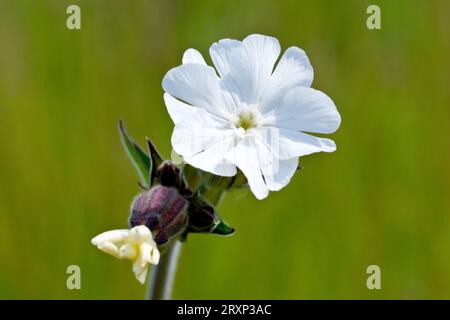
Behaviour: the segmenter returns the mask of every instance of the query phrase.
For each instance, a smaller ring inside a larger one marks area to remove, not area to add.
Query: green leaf
[[[124,148],[130,159],[137,171],[142,183],[144,187],[149,188],[151,183],[150,178],[150,173],[153,167],[151,158],[147,155],[143,149],[133,140],[129,136],[125,129],[124,124],[121,119],[119,122],[119,130],[121,138]]]
[[[216,227],[210,232],[213,233],[221,235],[232,235],[235,231],[235,229],[229,226],[225,221],[221,220],[220,221]]]

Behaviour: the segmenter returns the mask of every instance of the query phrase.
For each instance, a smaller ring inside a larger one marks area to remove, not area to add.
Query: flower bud
[[[155,242],[159,245],[166,243],[169,239],[178,235],[185,229],[188,219],[187,211],[188,203],[186,199],[180,195],[177,189],[161,185],[157,185],[138,195],[133,202],[131,208],[131,213],[129,219],[129,228],[139,225],[145,225],[150,229],[154,237]]]
[[[186,185],[181,171],[179,167],[174,164],[169,160],[162,163],[159,167],[156,173],[156,182],[164,186],[177,188],[180,191],[186,188]]]
[[[214,208],[214,207],[204,200],[196,195],[193,195],[190,200],[188,212],[189,216],[189,222],[188,231],[196,233],[214,233],[222,235],[229,235],[234,233],[234,229],[221,219]]]
[[[210,232],[219,222],[219,218],[216,213],[213,207],[205,203],[202,203],[198,201],[194,201],[196,202],[191,202],[189,209],[189,232]]]

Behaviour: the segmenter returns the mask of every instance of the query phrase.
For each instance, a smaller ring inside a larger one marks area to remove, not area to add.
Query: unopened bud
[[[218,224],[220,220],[213,207],[207,204],[200,201],[191,202],[189,209],[189,218],[190,216],[189,225],[189,231],[194,232],[210,232]]]
[[[196,195],[193,195],[191,198],[188,211],[189,211],[189,222],[188,231],[196,233],[214,233],[222,235],[229,235],[234,233],[234,229],[221,219],[214,208],[214,207],[204,200]]]
[[[169,160],[162,162],[156,173],[156,182],[164,186],[177,188],[179,190],[183,190],[185,187],[185,182],[181,171],[179,167],[174,164]]]
[[[177,189],[161,185],[156,185],[149,190],[142,193],[136,197],[132,204],[129,220],[129,224],[130,228],[140,225],[145,225],[151,230],[154,237],[155,242],[160,245],[165,243],[171,238],[180,234],[186,227],[188,219],[187,211],[188,203],[186,199],[180,195]]]

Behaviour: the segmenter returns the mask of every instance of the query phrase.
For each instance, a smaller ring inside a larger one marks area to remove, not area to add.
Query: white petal
[[[236,166],[232,163],[228,161],[225,157],[228,151],[234,147],[235,143],[235,137],[231,130],[229,136],[223,138],[212,144],[207,146],[203,151],[195,154],[191,156],[187,156],[183,158],[185,162],[191,165],[204,171],[210,172],[217,175],[222,176],[232,176],[236,175],[237,171]]]
[[[288,91],[296,87],[302,86],[303,87],[310,87],[313,80],[314,74],[313,69],[305,52],[301,49],[297,47],[290,47],[285,52],[276,67],[270,79],[270,83],[265,91],[261,104],[262,112],[273,107],[277,106],[278,102],[286,95]]]
[[[253,34],[246,37],[243,41],[243,45],[250,59],[255,59],[258,64],[258,70],[266,75],[267,74],[271,75],[273,71],[275,63],[279,56],[281,50],[279,42],[276,38],[257,34]]]
[[[183,64],[194,63],[195,63],[207,66],[206,65],[206,63],[203,57],[200,52],[194,49],[191,48],[186,50],[183,56],[182,61]]]
[[[234,145],[234,129],[218,129],[208,125],[207,118],[204,122],[200,121],[196,122],[182,122],[177,124],[174,129],[172,136],[172,145],[174,150],[183,157],[183,161],[195,167],[214,174],[224,176],[232,176],[236,174],[236,167],[225,159],[226,154]]]
[[[144,284],[147,277],[148,267],[147,267],[140,272],[141,273],[136,274],[136,277],[138,281],[142,284]]]
[[[119,253],[119,249],[118,248],[114,243],[110,242],[103,242],[97,245],[97,247],[98,249],[115,257],[120,259],[121,257]]]
[[[339,127],[341,120],[340,116],[332,100],[326,95],[320,91],[309,88],[301,87],[289,91],[282,101],[280,106],[274,110],[272,114],[267,119],[265,125],[268,125],[281,128],[299,130],[308,132],[325,133],[333,133]]]
[[[93,238],[91,241],[92,244],[97,246],[105,242],[121,242],[125,240],[128,236],[129,230],[127,229],[119,229],[117,230],[113,230],[102,233]]]
[[[172,137],[172,145],[175,151],[180,155],[184,157],[194,155],[206,149],[210,145],[215,144],[231,134],[233,126],[228,122],[211,115],[203,109],[197,107],[196,110],[188,114],[176,124]]]
[[[292,88],[296,86],[301,86],[310,87],[312,83],[314,75],[313,69],[305,52],[301,49],[297,47],[290,47],[285,52],[274,70],[272,77],[272,84],[279,88],[286,86],[288,86]]]
[[[213,62],[220,76],[223,77],[230,73],[230,72],[236,68],[235,64],[240,63],[236,59],[240,56],[242,56],[242,42],[237,40],[231,39],[222,39],[217,42],[212,44],[210,48],[210,54]]]
[[[154,265],[157,265],[159,263],[160,257],[160,253],[158,249],[156,248],[156,244],[153,248],[153,251],[152,249],[151,254],[149,262]]]
[[[292,158],[294,159],[283,160],[279,160],[277,170],[273,171],[272,168],[263,167],[262,169],[264,177],[264,179],[269,190],[274,191],[278,191],[287,185],[290,181],[296,171],[298,167],[298,158]]]
[[[150,230],[144,225],[140,225],[130,229],[128,236],[128,241],[133,244],[140,244],[152,238],[152,235]]]
[[[226,152],[234,145],[231,137],[235,136],[233,126],[230,122],[215,116],[201,108],[189,106],[182,103],[166,94],[166,104],[176,125],[173,132],[171,141],[174,151],[183,157],[183,161],[203,170],[212,173],[223,176],[232,176],[236,174],[236,167],[231,163],[224,159]]]
[[[133,267],[132,269],[135,274],[136,279],[142,284],[144,284],[146,279],[148,269],[148,265],[143,266],[141,265],[139,260],[137,260],[133,263]]]
[[[254,137],[247,135],[238,142],[237,146],[227,153],[227,159],[238,167],[246,177],[250,188],[256,198],[260,200],[266,198],[269,192],[267,187],[263,179],[257,152],[256,146],[254,141]]]
[[[157,265],[159,262],[160,257],[160,253],[157,247],[157,244],[152,240],[154,239],[151,239],[147,241],[147,242],[151,249],[150,252],[150,256],[148,260],[148,262],[154,265]]]
[[[250,104],[259,102],[265,89],[269,83],[272,72],[276,61],[280,53],[280,46],[278,40],[272,37],[254,34],[247,37],[241,42],[235,40],[225,39],[213,44],[210,48],[211,57],[223,81],[221,84],[231,93],[239,96],[241,101]]]
[[[140,245],[139,250],[139,259],[141,266],[145,266],[146,264],[150,263],[151,257],[151,253],[153,249],[152,245],[151,245],[148,243],[144,243]]]
[[[318,152],[334,152],[336,149],[336,145],[332,140],[324,138],[320,138],[301,132],[293,130],[273,128],[266,128],[261,130],[263,138],[262,139],[266,146],[270,148],[275,157],[281,160],[296,158]],[[270,136],[270,139],[265,138]]]
[[[222,118],[227,118],[230,111],[234,111],[235,107],[233,102],[226,93],[225,95],[219,85],[219,80],[213,68],[199,64],[188,63],[170,70],[165,76],[162,83],[164,90],[174,97],[184,101],[194,106],[203,108],[212,114]]]
[[[193,116],[192,113],[196,112],[198,108],[187,104],[173,97],[169,94],[168,93],[164,93],[164,100],[168,111],[171,118],[175,124],[176,124],[182,120]]]
[[[278,154],[271,149],[277,148],[277,142],[271,142],[279,138],[278,134],[271,136],[271,137],[261,134],[255,141],[257,146],[258,158],[267,188],[272,191],[277,191],[287,185],[298,167],[298,158],[282,160],[278,159]]]
[[[137,251],[135,247],[129,243],[125,243],[125,244],[121,246],[119,252],[119,256],[124,259],[133,260],[135,259],[137,255]]]

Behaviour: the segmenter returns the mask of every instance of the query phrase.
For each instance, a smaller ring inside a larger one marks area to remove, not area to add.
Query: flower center
[[[257,111],[257,108],[253,106],[249,106],[244,108],[238,113],[238,115],[235,124],[237,128],[241,128],[245,130],[246,131],[249,129],[254,128],[259,126],[260,118],[260,113],[258,109]]]

